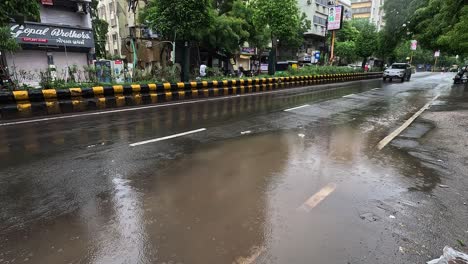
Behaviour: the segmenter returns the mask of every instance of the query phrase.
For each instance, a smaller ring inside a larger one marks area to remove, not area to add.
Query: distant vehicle
[[[459,72],[457,73],[453,79],[454,80],[454,84],[468,83],[468,66],[464,66],[466,67],[461,68]]]
[[[297,69],[298,67],[298,62],[296,61],[279,61],[281,62],[277,62],[276,67],[276,71],[279,72],[284,72],[288,70],[290,66],[293,69]]]
[[[406,81],[410,81],[412,74],[412,66],[407,63],[393,63],[391,67],[387,68],[384,72],[383,77],[384,82],[388,79],[391,81],[395,78],[400,79],[403,83],[406,79]]]
[[[452,72],[458,72],[459,70],[459,66],[457,65],[452,65],[452,66],[449,71]]]

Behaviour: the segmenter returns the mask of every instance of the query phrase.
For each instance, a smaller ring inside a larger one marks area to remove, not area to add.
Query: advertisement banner
[[[26,23],[22,25],[16,24],[10,24],[10,31],[13,38],[20,44],[44,45],[57,46],[92,48],[94,48],[94,41],[93,34],[91,29],[76,28],[55,26],[51,25],[34,23]]]
[[[247,47],[242,47],[241,50],[241,54],[244,55],[254,55],[256,54],[256,50],[255,48]]]
[[[417,47],[418,41],[416,40],[411,40],[411,50],[415,51],[416,49],[417,51]]]
[[[41,0],[42,5],[53,5],[53,0]]]
[[[327,30],[338,30],[342,28],[343,18],[343,6],[334,6],[329,9],[329,13],[328,20]]]

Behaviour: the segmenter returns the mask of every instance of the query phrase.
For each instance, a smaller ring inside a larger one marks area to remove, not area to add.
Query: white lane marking
[[[150,143],[152,143],[166,140],[191,134],[198,133],[204,131],[206,131],[206,128],[203,128],[199,129],[181,133],[159,138],[149,140],[130,144],[131,147],[133,147]]]
[[[298,210],[309,212],[321,202],[328,196],[335,191],[335,190],[337,186],[335,183],[330,183],[324,187],[318,192],[311,197],[298,208]]]
[[[346,98],[354,96],[356,94],[351,94],[343,96],[343,98]]]
[[[243,264],[253,264],[257,260],[260,255],[266,251],[266,248],[263,246],[259,248],[256,248],[252,254],[247,258],[238,258],[236,262],[234,263]]]
[[[292,111],[298,109],[299,109],[310,106],[311,105],[305,104],[307,105],[304,105],[288,109],[285,110],[283,110],[287,112]]]
[[[381,88],[373,88],[375,89],[371,89],[374,90],[379,90]]]
[[[387,145],[402,132],[412,124],[425,110],[429,109],[432,104],[440,95],[438,95],[435,97],[429,102],[424,106],[409,119],[398,128],[386,137],[379,142],[377,146],[378,150],[381,150]]]

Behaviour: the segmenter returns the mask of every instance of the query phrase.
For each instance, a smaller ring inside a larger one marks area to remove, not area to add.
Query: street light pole
[[[333,65],[334,59],[334,48],[335,44],[336,32],[334,29],[332,32],[331,48],[330,61],[330,65]]]

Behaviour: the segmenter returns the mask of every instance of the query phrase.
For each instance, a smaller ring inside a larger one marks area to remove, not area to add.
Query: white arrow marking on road
[[[304,105],[288,109],[285,110],[283,110],[287,112],[302,108],[310,106],[307,104],[305,105]]]
[[[330,183],[324,187],[318,192],[311,197],[303,204],[297,209],[300,210],[308,212],[318,205],[321,202],[328,196],[335,191],[335,190],[337,186],[335,183]]]
[[[152,143],[166,140],[191,134],[198,133],[204,131],[206,131],[206,128],[203,128],[195,130],[186,132],[173,135],[159,138],[149,140],[130,144],[131,147],[133,147],[150,143]]]
[[[435,100],[437,100],[440,95],[437,95],[437,96],[424,106],[402,125],[397,129],[394,131],[389,135],[379,142],[377,146],[378,150],[381,150],[395,138],[402,132],[412,124],[425,110],[429,109],[432,104]]]

